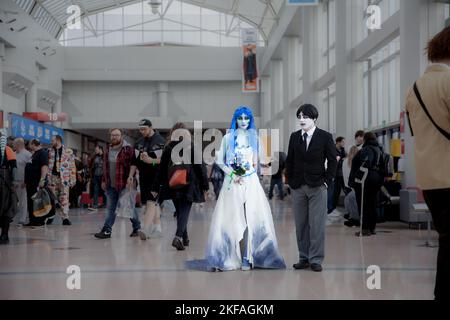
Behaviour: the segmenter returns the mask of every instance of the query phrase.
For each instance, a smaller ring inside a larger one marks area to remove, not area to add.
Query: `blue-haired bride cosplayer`
[[[216,162],[225,173],[225,179],[213,215],[205,255],[208,271],[248,270],[255,268],[280,269],[286,267],[284,260],[279,252],[271,211],[269,204],[259,180],[257,171],[259,146],[253,115],[249,107],[241,106],[234,113],[229,132],[222,139],[220,150],[216,151]]]

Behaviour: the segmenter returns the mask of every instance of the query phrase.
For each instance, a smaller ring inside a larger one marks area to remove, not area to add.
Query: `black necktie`
[[[303,135],[304,151],[306,152],[307,150],[307,139],[308,135],[309,134],[305,133]]]

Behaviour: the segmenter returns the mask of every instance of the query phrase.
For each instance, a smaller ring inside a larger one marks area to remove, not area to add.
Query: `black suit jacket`
[[[288,154],[286,162],[286,174],[289,186],[294,189],[298,189],[304,184],[313,187],[319,187],[325,183],[330,186],[334,178],[337,167],[337,151],[331,134],[323,130],[316,128],[309,145],[307,152],[305,153],[303,144],[302,131],[298,131],[292,134],[290,138]],[[325,160],[328,160],[327,169],[325,169]]]

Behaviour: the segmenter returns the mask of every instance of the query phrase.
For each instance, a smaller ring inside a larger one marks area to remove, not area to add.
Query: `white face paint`
[[[244,113],[237,117],[237,124],[239,129],[241,129],[245,130],[249,127],[250,119],[247,115]]]
[[[307,116],[303,115],[301,112],[298,118],[300,121],[300,125],[302,130],[307,131],[309,131],[315,124],[314,120],[310,118]]]

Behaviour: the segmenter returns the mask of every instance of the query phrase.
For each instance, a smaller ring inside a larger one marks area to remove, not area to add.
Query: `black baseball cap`
[[[144,119],[139,122],[139,127],[152,127],[152,123],[151,121],[147,119]]]

